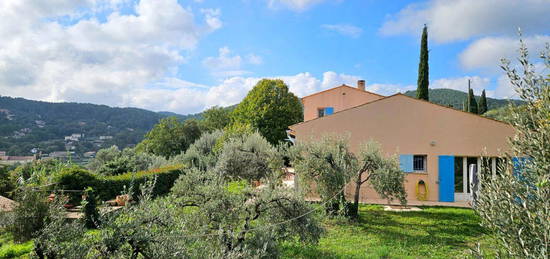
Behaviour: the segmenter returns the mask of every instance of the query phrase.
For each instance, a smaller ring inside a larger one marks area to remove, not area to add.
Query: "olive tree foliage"
[[[504,251],[500,256],[518,258],[550,258],[550,132],[550,75],[540,75],[529,61],[528,51],[521,40],[519,63],[519,70],[513,67],[509,61],[503,60],[502,68],[506,72],[512,86],[520,98],[527,103],[520,109],[511,109],[511,123],[516,130],[516,135],[510,139],[511,152],[506,155],[508,163],[501,169],[502,173],[492,176],[487,166],[482,167],[480,178],[480,188],[475,205],[475,209],[482,219],[482,225],[493,233]],[[550,47],[547,46],[546,51],[542,56],[546,69],[550,69]]]
[[[223,131],[219,130],[215,130],[217,131],[203,133],[200,138],[195,141],[188,149],[186,152],[179,155],[173,158],[173,161],[176,161],[198,169],[204,171],[213,168],[216,164],[218,160],[218,154],[215,150],[216,145],[218,141],[223,135]]]
[[[233,179],[237,179],[253,181],[258,181],[262,179],[266,179],[273,174],[281,171],[284,164],[283,158],[269,142],[257,132],[249,135],[244,135],[232,138],[223,146],[218,161],[214,170],[220,174]]]
[[[129,172],[136,172],[160,167],[167,164],[169,162],[162,157],[147,153],[138,152],[133,148],[126,148],[121,151],[116,145],[109,148],[102,149],[97,152],[96,157],[85,166],[92,171],[99,174],[108,176],[122,174]]]
[[[349,204],[346,202],[344,190],[343,190],[357,171],[358,166],[358,162],[354,154],[349,151],[347,139],[342,137],[328,136],[324,136],[319,140],[300,143],[294,147],[291,151],[292,162],[296,172],[297,180],[300,185],[300,188],[306,196],[317,192],[326,208],[327,212],[334,215],[349,215]]]
[[[342,137],[324,136],[318,141],[311,141],[298,144],[292,153],[293,161],[300,185],[307,193],[316,192],[327,207],[327,211],[333,214],[345,215],[354,218],[358,218],[358,209],[361,185],[368,183],[382,198],[390,200],[398,199],[402,204],[406,204],[406,193],[404,187],[404,173],[400,170],[398,160],[394,157],[388,157],[383,155],[380,150],[380,145],[372,140],[362,145],[357,156],[350,151],[347,139]],[[354,203],[350,205],[346,200],[344,190],[345,186],[353,180],[355,184]]]
[[[210,256],[217,258],[266,258],[276,257],[278,250],[278,245],[281,241],[297,239],[305,243],[316,243],[323,231],[317,220],[311,212],[312,208],[292,190],[276,185],[269,185],[265,188],[255,189],[247,185],[237,189],[230,187],[232,182],[228,178],[213,171],[203,172],[196,170],[190,170],[177,181],[173,188],[173,192],[177,206],[190,206],[194,208],[185,214],[188,221],[188,231],[201,237],[196,239],[206,251],[211,251]]]
[[[66,211],[63,206],[67,201],[66,197],[56,196],[55,200],[49,204],[48,215],[45,226],[41,230],[37,232],[37,236],[34,240],[34,248],[33,255],[37,258],[84,258],[88,248],[86,242],[75,242],[75,240],[82,240],[84,236],[86,229],[81,221],[68,222],[66,218]]]
[[[182,162],[187,165],[202,171],[212,170],[221,175],[229,179],[236,180],[257,181],[261,180],[268,181],[280,179],[282,175],[282,168],[284,164],[282,153],[257,132],[247,132],[232,133],[228,134],[221,131],[215,131],[210,133],[204,133],[184,154],[174,157],[174,161]],[[220,141],[225,142],[220,146]]]
[[[271,258],[277,256],[280,242],[297,239],[308,244],[317,242],[323,230],[314,214],[308,213],[313,209],[291,190],[272,184],[263,189],[254,189],[247,184],[233,189],[233,182],[226,177],[210,170],[205,172],[191,167],[176,182],[170,195],[152,200],[151,194],[154,182],[142,187],[143,193],[139,199],[139,203],[102,216],[98,229],[94,232],[84,232],[81,224],[66,232],[62,230],[73,226],[57,221],[47,226],[37,242],[43,254],[50,253],[51,258]]]
[[[380,144],[371,140],[361,146],[358,156],[359,166],[355,180],[354,206],[352,208],[351,216],[358,217],[358,208],[360,196],[360,189],[363,184],[368,182],[370,185],[382,198],[390,201],[397,198],[403,205],[406,204],[406,192],[404,188],[405,175],[400,168],[398,159],[395,156],[391,157],[384,156],[381,151]]]
[[[184,258],[189,256],[186,252],[186,246],[191,245],[186,238],[182,238],[185,223],[179,216],[184,208],[176,208],[171,200],[166,197],[152,200],[152,190],[155,183],[154,180],[144,184],[140,189],[142,193],[138,204],[120,209],[100,216],[98,229],[92,232],[85,230],[84,221],[75,221],[71,223],[59,218],[50,222],[41,232],[40,236],[35,240],[35,255],[40,258],[100,258]]]
[[[24,242],[32,239],[36,237],[38,232],[45,226],[49,210],[48,211],[47,193],[38,189],[27,187],[23,187],[16,190],[15,197],[16,205],[13,211],[9,213],[8,217],[4,219],[7,231],[11,233],[15,241],[20,242]]]

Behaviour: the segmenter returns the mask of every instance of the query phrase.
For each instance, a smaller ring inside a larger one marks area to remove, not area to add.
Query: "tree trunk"
[[[351,216],[354,218],[358,218],[358,210],[360,195],[360,189],[362,182],[362,178],[363,172],[359,173],[355,182],[355,186],[354,201],[353,206],[351,210]]]

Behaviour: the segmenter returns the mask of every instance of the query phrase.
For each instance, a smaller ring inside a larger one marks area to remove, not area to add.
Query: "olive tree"
[[[358,218],[358,208],[360,196],[360,189],[363,184],[368,182],[373,189],[383,198],[389,200],[398,199],[402,204],[406,204],[406,193],[404,187],[404,174],[399,167],[399,163],[396,157],[387,157],[382,154],[379,143],[371,140],[361,146],[358,156],[359,162],[359,167],[355,181],[354,204],[352,208],[351,215]]]
[[[513,67],[509,61],[503,60],[502,68],[506,72],[512,86],[520,98],[526,102],[522,109],[511,109],[511,123],[516,131],[516,135],[510,139],[511,152],[506,154],[507,162],[499,171],[504,172],[493,176],[487,167],[483,167],[480,176],[480,188],[475,205],[475,209],[482,219],[482,225],[492,232],[505,252],[502,256],[507,256],[515,258],[548,258],[550,254],[550,128],[550,75],[543,76],[537,73],[535,68],[529,61],[528,52],[522,40],[521,43],[519,61],[520,71]],[[546,69],[550,69],[550,46],[542,56]]]
[[[354,154],[349,149],[347,139],[333,136],[324,136],[319,140],[300,143],[292,150],[291,155],[299,186],[306,195],[315,192],[319,195],[329,214],[349,215],[349,205],[346,201],[344,191],[346,185],[357,171],[358,166],[358,162]]]
[[[280,172],[284,164],[282,157],[272,145],[262,136],[257,132],[254,133],[235,137],[229,140],[224,145],[215,168],[215,171],[230,178],[253,181],[258,181],[267,178],[274,173]]]
[[[293,161],[300,185],[306,192],[316,192],[327,207],[327,211],[333,214],[342,214],[354,218],[358,217],[358,209],[361,186],[367,182],[380,196],[386,199],[399,199],[402,204],[406,203],[406,194],[404,188],[404,176],[395,157],[387,157],[382,154],[378,143],[370,141],[362,145],[357,155],[351,152],[346,138],[329,136],[324,136],[318,141],[311,141],[298,144],[292,153]],[[354,201],[353,206],[345,200],[344,187],[354,179],[355,186]]]
[[[252,188],[249,184],[233,189],[231,180],[215,172],[202,172],[195,170],[191,170],[180,177],[172,189],[176,206],[190,206],[194,208],[186,213],[187,223],[187,231],[197,236],[196,241],[203,248],[212,253],[206,257],[225,258],[273,257],[277,255],[278,244],[282,241],[296,239],[306,243],[316,243],[323,231],[314,215],[310,212],[313,208],[306,203],[294,191],[275,185],[270,185],[264,188]]]
[[[7,229],[13,236],[14,240],[18,242],[22,242],[30,240],[36,237],[38,232],[45,226],[45,222],[48,216],[47,192],[30,187],[20,187],[15,194],[16,205],[13,211],[10,213],[9,222]]]
[[[132,148],[126,148],[121,151],[115,146],[109,147],[111,148],[102,149],[97,152],[96,157],[85,166],[92,171],[99,174],[108,176],[122,174],[129,172],[135,172],[156,168],[165,165],[169,162],[162,157],[147,153],[140,152],[136,152],[136,149]]]
[[[204,171],[213,168],[217,163],[219,154],[214,150],[218,141],[223,135],[223,131],[219,130],[215,130],[217,131],[203,133],[200,138],[195,141],[189,148],[186,152],[179,155],[173,158],[173,161],[177,162],[181,162],[187,165]]]

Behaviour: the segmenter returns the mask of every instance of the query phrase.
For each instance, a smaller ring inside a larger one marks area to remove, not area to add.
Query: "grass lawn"
[[[28,258],[29,254],[33,249],[33,242],[31,241],[20,244],[14,244],[11,235],[4,230],[5,229],[0,228],[0,259],[15,258]]]
[[[382,206],[374,205],[365,205],[360,207],[360,220],[354,223],[346,222],[326,221],[326,227],[328,231],[317,246],[304,246],[298,243],[292,242],[285,243],[282,248],[283,258],[463,258],[469,256],[469,249],[474,247],[477,242],[484,244],[490,243],[488,236],[484,234],[483,229],[478,225],[479,219],[472,210],[461,208],[435,207],[423,207],[423,211],[415,212],[384,212]]]

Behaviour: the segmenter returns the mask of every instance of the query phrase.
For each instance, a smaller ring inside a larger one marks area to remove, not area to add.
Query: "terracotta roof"
[[[397,93],[380,99],[374,100],[370,102],[349,108],[344,110],[338,111],[333,114],[329,116],[320,117],[288,126],[293,131],[292,127],[298,125],[304,124],[313,121],[321,119],[328,118],[340,113],[345,112],[349,110],[358,108],[380,101],[398,96],[402,96],[411,99],[415,101],[424,102],[432,105],[441,107],[452,110],[453,111],[465,113],[469,115],[497,122],[504,124],[508,126],[512,126],[510,124],[505,122],[490,118],[464,111],[455,109],[450,107],[434,103],[428,101],[415,98],[405,95],[401,93]]]
[[[328,89],[302,97],[302,99],[303,99],[320,94],[334,90],[338,89],[343,87],[355,90],[356,91],[361,93],[365,93],[374,95],[382,97],[384,97],[383,95],[379,95],[379,94],[364,90],[359,89],[355,87],[350,86],[343,84],[342,85]]]

